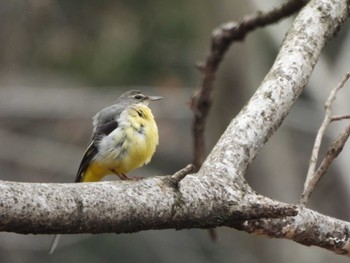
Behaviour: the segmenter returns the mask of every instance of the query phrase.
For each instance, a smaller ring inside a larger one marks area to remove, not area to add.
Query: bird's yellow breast
[[[98,147],[98,153],[90,165],[84,177],[84,181],[98,181],[112,170],[121,174],[125,174],[148,163],[151,159],[156,149],[159,140],[158,133],[158,129],[151,111],[148,107],[142,104],[134,105],[122,112],[118,120],[118,127],[111,133],[100,140]]]
[[[125,117],[127,120],[124,129],[124,135],[125,139],[120,150],[122,153],[122,160],[115,168],[118,172],[127,173],[132,170],[148,163],[151,159],[154,153],[159,140],[157,127],[152,112],[147,106],[141,105],[137,105],[128,110]],[[119,133],[115,137],[115,141],[119,143],[120,137]]]

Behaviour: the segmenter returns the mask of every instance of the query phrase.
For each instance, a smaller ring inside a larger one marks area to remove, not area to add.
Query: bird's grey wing
[[[98,141],[101,136],[105,136],[109,134],[118,127],[118,122],[116,116],[119,116],[122,111],[120,107],[115,107],[118,105],[113,105],[103,109],[94,116],[93,121],[94,128],[91,140],[85,152],[79,167],[76,177],[75,182],[81,182],[83,178],[84,173],[88,168],[91,162],[98,152]]]
[[[118,105],[114,104],[99,111],[93,118],[93,129],[92,138],[93,138],[100,135],[107,135],[118,126],[117,121],[117,120],[121,113],[125,108],[125,106],[123,105]]]
[[[94,136],[88,146],[85,152],[79,167],[76,177],[75,182],[81,182],[83,178],[83,175],[89,166],[91,162],[98,152],[98,146],[97,146],[100,136],[107,135],[111,133],[112,131],[118,127],[118,122],[114,120],[111,121],[106,123],[105,123],[99,127],[93,136]]]
[[[83,178],[84,173],[88,168],[91,162],[98,152],[98,141],[100,140],[101,136],[105,136],[109,134],[118,127],[118,117],[125,108],[125,105],[120,104],[118,105],[114,104],[99,111],[93,118],[92,122],[94,127],[92,133],[91,140],[84,154],[83,158],[80,163],[80,165],[74,182],[81,182]]]

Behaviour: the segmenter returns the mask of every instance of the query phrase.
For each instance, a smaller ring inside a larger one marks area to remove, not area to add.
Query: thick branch
[[[243,176],[247,166],[253,159],[264,144],[279,127],[291,108],[302,92],[308,81],[322,49],[338,30],[348,16],[347,1],[321,1],[312,1],[300,12],[286,36],[274,64],[256,92],[247,104],[230,124],[203,165],[202,170],[213,166],[220,170],[226,169],[227,174],[238,174]]]
[[[271,200],[256,194],[248,188],[234,191],[231,185],[219,183],[212,192],[206,191],[213,183],[209,181],[203,181],[199,176],[187,175],[185,183],[181,183],[181,193],[169,183],[169,177],[156,177],[134,182],[110,182],[78,184],[42,184],[6,182],[2,181],[0,185],[1,200],[0,205],[0,230],[21,233],[33,233],[37,234],[56,233],[103,233],[107,232],[122,233],[127,233],[150,229],[164,229],[209,228],[215,226],[225,226],[232,227],[252,233],[274,237],[290,239],[306,245],[315,245],[332,250],[338,253],[348,253],[350,225],[349,223],[322,215],[307,209],[298,210],[295,206],[288,205]]]
[[[207,116],[208,116],[211,106],[211,94],[214,87],[213,83],[214,83],[216,72],[226,52],[234,41],[242,41],[247,34],[259,28],[276,22],[283,18],[291,15],[297,11],[309,1],[303,0],[288,0],[280,6],[268,12],[260,12],[256,15],[246,16],[237,23],[233,22],[227,23],[214,30],[211,39],[211,47],[210,52],[204,64],[198,66],[202,73],[203,77],[201,88],[193,95],[190,105],[195,114],[193,123],[194,155],[193,163],[197,170],[202,164],[206,156],[205,147],[205,141],[204,134]]]
[[[332,251],[338,254],[350,255],[350,241],[349,237],[350,223],[341,221],[334,218],[327,217],[308,209],[301,208],[297,216],[295,217],[284,218],[283,220],[273,219],[264,219],[247,221],[243,223],[241,222],[233,222],[231,226],[241,230],[259,235],[281,238],[290,239],[306,246],[318,246]]]
[[[214,87],[215,74],[227,50],[234,41],[242,41],[246,34],[256,29],[278,21],[279,20],[292,14],[301,8],[308,1],[302,0],[289,0],[278,7],[268,12],[261,12],[253,16],[246,16],[238,23],[226,23],[213,31],[211,39],[211,49],[204,65],[198,64],[198,67],[201,71],[203,75],[202,86],[196,92],[192,99],[190,104],[194,114],[193,126],[192,130],[194,145],[193,159],[192,163],[197,171],[199,169],[206,157],[206,144],[204,135],[206,123],[211,107],[211,94]],[[214,229],[209,229],[210,238],[214,241],[218,239]]]
[[[218,183],[212,191],[207,191],[213,183],[209,180],[201,180],[199,176],[188,175],[175,186],[171,177],[156,177],[137,181],[133,181],[69,184],[52,184],[1,182],[0,187],[0,230],[21,233],[45,234],[50,233],[100,233],[111,232],[120,233],[135,232],[148,229],[158,229],[173,228],[177,229],[192,228],[206,228],[226,225],[228,221],[280,217],[297,215],[296,207],[274,201],[256,194],[248,188],[232,191],[232,185]]]

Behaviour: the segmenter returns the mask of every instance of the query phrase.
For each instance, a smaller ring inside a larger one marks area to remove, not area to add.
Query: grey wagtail
[[[126,92],[119,97],[114,104],[103,109],[96,114],[93,118],[93,130],[90,142],[85,152],[79,167],[76,177],[75,182],[94,182],[99,181],[106,175],[113,173],[123,180],[131,179],[125,174],[148,163],[151,159],[155,151],[158,144],[158,129],[152,113],[148,105],[150,101],[154,101],[162,99],[163,97],[143,95],[140,91],[134,90]],[[53,253],[59,241],[59,235],[56,235],[52,242],[49,253]]]

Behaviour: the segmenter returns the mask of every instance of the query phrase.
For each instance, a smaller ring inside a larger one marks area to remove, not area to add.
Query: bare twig
[[[177,183],[181,181],[185,176],[194,171],[194,166],[191,164],[188,165],[184,168],[178,171],[173,175],[169,178],[173,181]]]
[[[343,78],[339,84],[331,90],[330,94],[326,101],[325,106],[325,116],[323,121],[318,131],[315,141],[311,156],[310,161],[309,167],[305,182],[304,187],[303,193],[299,201],[300,205],[304,206],[306,205],[311,194],[317,183],[325,173],[328,168],[330,164],[337,156],[341,150],[335,155],[334,155],[333,151],[329,150],[325,159],[316,173],[316,166],[319,154],[319,152],[322,140],[326,128],[332,121],[337,120],[346,119],[347,115],[339,116],[332,117],[332,104],[336,97],[338,91],[344,86],[346,82],[350,77],[350,71]],[[327,158],[331,162],[326,161],[325,166],[328,162],[328,165],[324,173],[318,172],[324,163]],[[339,136],[336,141],[340,140],[342,141],[341,137],[344,132],[342,132]],[[332,158],[327,155],[331,154],[335,157]],[[330,148],[331,150],[334,146],[334,142]],[[343,145],[345,144],[346,140],[345,140]]]
[[[328,150],[326,156],[315,173],[311,178],[309,181],[309,188],[305,189],[301,200],[306,203],[301,203],[304,205],[306,204],[313,190],[322,177],[328,170],[328,169],[333,161],[339,154],[342,150],[350,134],[350,125],[349,125],[341,132],[331,145]]]
[[[339,154],[342,150],[350,134],[350,125],[349,125],[341,132],[337,138],[331,145],[327,152],[326,156],[319,167],[315,174],[315,177],[319,177],[326,173],[327,170],[331,163]]]
[[[343,120],[346,119],[350,119],[350,115],[335,115],[333,116],[332,116],[330,121],[332,122],[337,121]]]

